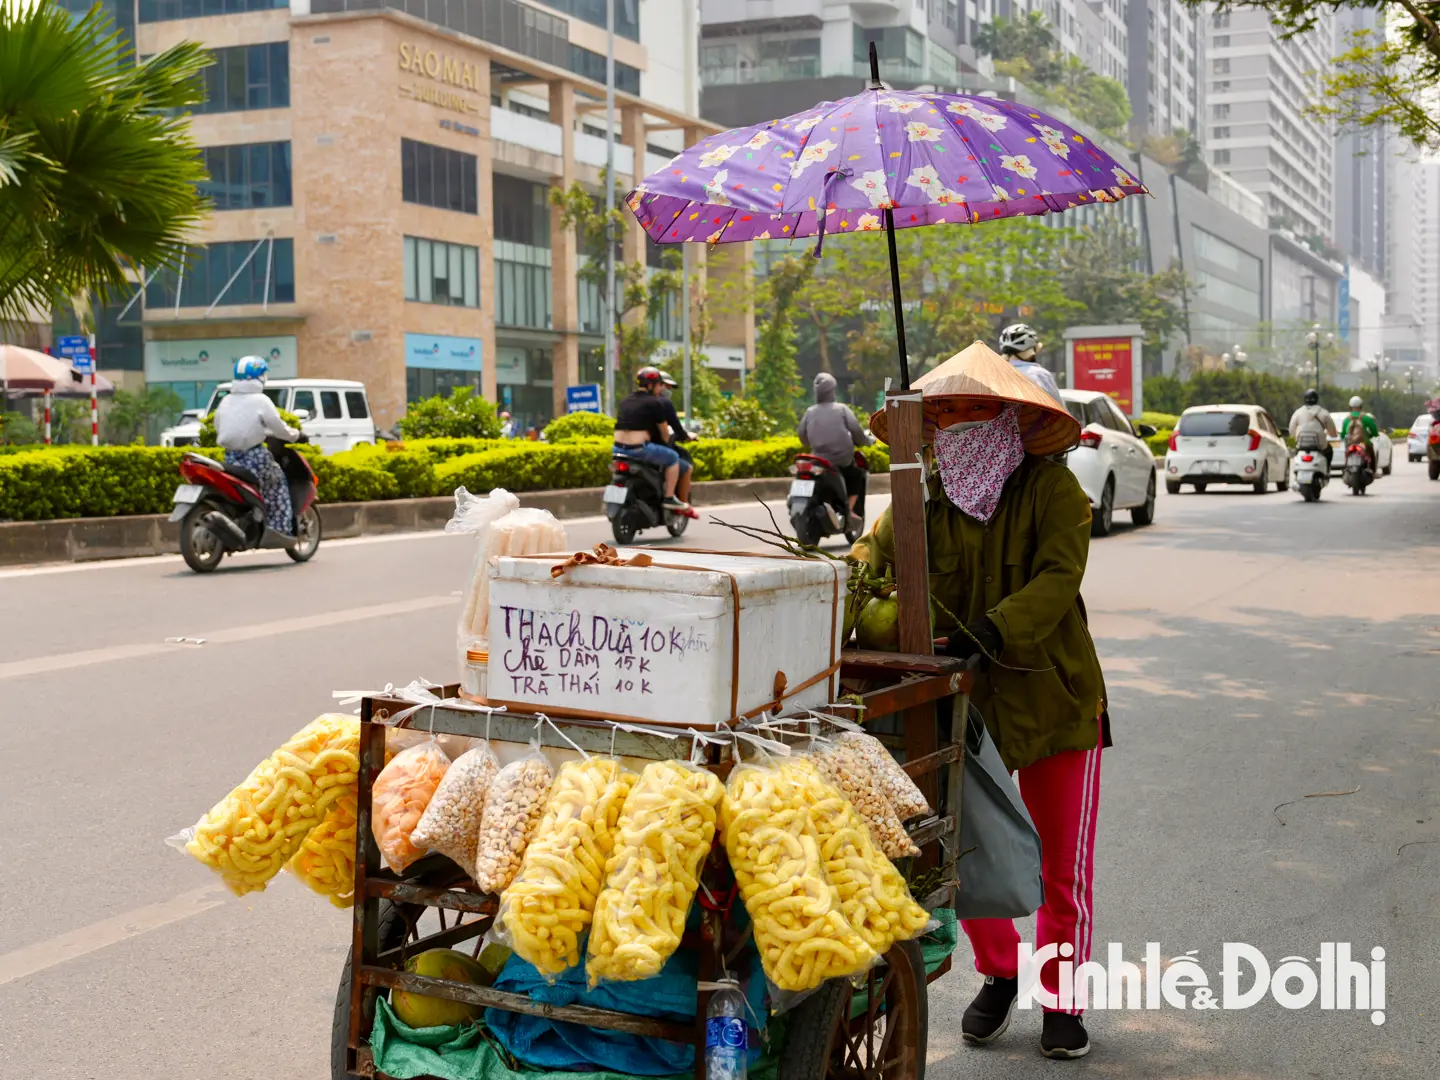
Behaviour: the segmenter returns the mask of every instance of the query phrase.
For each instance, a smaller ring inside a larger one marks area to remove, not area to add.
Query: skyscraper
[[[1367,131],[1342,130],[1336,139],[1335,244],[1368,273],[1382,280],[1389,279],[1386,252],[1390,223],[1387,204],[1387,173],[1393,167],[1388,160],[1397,149],[1394,136],[1381,128]],[[1339,8],[1336,13],[1337,47],[1343,49],[1353,33],[1363,31],[1384,34],[1384,21],[1373,9]]]
[[[1413,357],[1435,376],[1440,355],[1440,163],[1418,161],[1399,153],[1391,158],[1393,166],[1389,175],[1389,206],[1396,222],[1404,225],[1393,229],[1387,257],[1390,271],[1387,322],[1389,331],[1401,338],[1418,338],[1425,355]],[[1397,354],[1387,341],[1387,350],[1396,362]],[[1412,357],[1403,357],[1408,364]]]
[[[1132,111],[1131,131],[1137,134],[1171,135],[1177,128],[1191,133],[1204,144],[1203,115],[1204,83],[1203,64],[1205,16],[1177,0],[1129,0],[1127,11],[1128,27],[1128,89]]]
[[[1330,124],[1308,115],[1305,108],[1319,97],[1319,73],[1332,58],[1335,38],[1333,15],[1320,12],[1316,28],[1304,35],[1284,40],[1263,9],[1237,9],[1210,14],[1206,55],[1209,66],[1209,84],[1205,99],[1206,144],[1211,163],[1266,200],[1270,218],[1304,236],[1332,237],[1335,217],[1333,200],[1334,136]]]

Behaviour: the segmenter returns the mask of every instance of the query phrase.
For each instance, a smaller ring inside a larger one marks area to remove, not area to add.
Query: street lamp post
[[[1378,397],[1381,387],[1381,373],[1390,365],[1390,358],[1384,356],[1380,353],[1376,353],[1372,359],[1366,362],[1366,367],[1375,374],[1375,380],[1376,394]]]
[[[1320,332],[1320,324],[1315,323],[1307,336],[1307,345],[1313,350],[1314,362],[1314,383],[1317,393],[1321,387],[1320,354],[1322,339]],[[1334,343],[1334,333],[1328,333],[1324,335],[1323,341],[1327,346]]]

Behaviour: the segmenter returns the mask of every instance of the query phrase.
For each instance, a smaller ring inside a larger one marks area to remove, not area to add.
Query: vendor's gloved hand
[[[964,660],[979,657],[981,665],[988,663],[988,658],[999,658],[1004,646],[1003,640],[995,624],[987,617],[983,617],[966,627],[966,631],[957,630],[950,635],[944,650],[945,655]]]

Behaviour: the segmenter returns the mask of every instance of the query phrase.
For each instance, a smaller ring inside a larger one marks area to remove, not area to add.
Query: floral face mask
[[[1018,407],[1011,405],[991,421],[975,425],[966,423],[963,430],[939,430],[934,437],[934,455],[946,496],[961,511],[981,522],[988,522],[994,514],[1006,480],[1024,459],[1025,452],[1018,424]]]

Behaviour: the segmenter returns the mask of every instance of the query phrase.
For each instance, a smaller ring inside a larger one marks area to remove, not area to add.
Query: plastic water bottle
[[[730,975],[718,980],[721,988],[712,994],[707,1011],[706,1028],[706,1068],[707,1080],[747,1080],[747,1043],[746,1002],[737,980]]]

